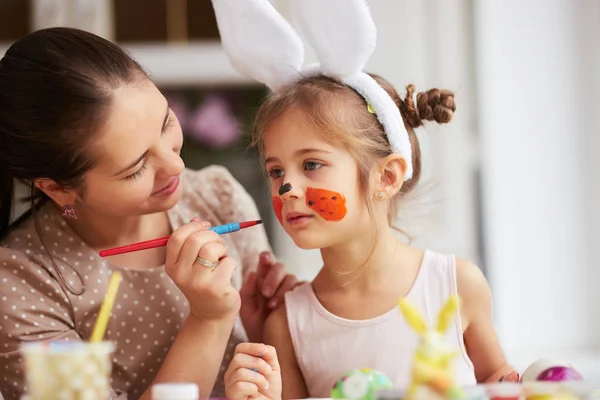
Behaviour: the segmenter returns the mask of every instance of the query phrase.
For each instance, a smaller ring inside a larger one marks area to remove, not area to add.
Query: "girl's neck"
[[[98,249],[119,246],[136,242],[152,239],[163,236],[169,235],[171,229],[166,211],[159,213],[122,218],[112,218],[96,214],[87,214],[83,213],[79,215],[77,220],[66,220],[75,233],[91,248]]]
[[[314,283],[327,283],[327,287],[334,287],[339,290],[364,292],[374,288],[381,287],[382,283],[389,282],[392,274],[403,273],[397,262],[408,247],[398,241],[392,229],[386,225],[375,237],[371,237],[370,233],[356,238],[349,242],[332,247],[320,249],[324,263],[324,267],[316,278]]]

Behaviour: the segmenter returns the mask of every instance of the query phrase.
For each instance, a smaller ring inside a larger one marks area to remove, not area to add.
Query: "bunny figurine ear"
[[[298,26],[315,52],[320,64],[321,71],[327,75],[342,77],[352,75],[362,71],[365,65],[370,58],[376,46],[377,31],[365,0],[292,0],[293,13]]]
[[[416,332],[420,334],[424,334],[428,329],[427,323],[426,322],[417,308],[411,303],[407,299],[402,299],[399,303],[399,307],[406,320]]]
[[[304,51],[302,42],[296,32],[290,25],[274,8],[268,0],[212,0],[222,43],[231,63],[239,72],[252,78],[268,86],[271,90],[276,91],[283,86],[297,80],[304,60]]]
[[[448,329],[453,318],[459,307],[459,298],[456,296],[451,296],[446,303],[438,315],[438,319],[436,329],[440,333],[444,333]]]

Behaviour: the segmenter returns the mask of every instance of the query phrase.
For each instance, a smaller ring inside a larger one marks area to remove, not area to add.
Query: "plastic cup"
[[[112,371],[112,355],[115,345],[111,342],[98,342],[94,343],[86,342],[45,342],[43,343],[27,343],[21,348],[24,356],[26,378],[28,390],[28,396],[30,400],[60,400],[64,399],[83,400],[104,400],[110,397],[110,378]]]
[[[487,384],[486,387],[488,395],[491,400],[517,400],[521,399],[522,392],[522,388],[520,384],[513,382],[498,382],[500,383]]]

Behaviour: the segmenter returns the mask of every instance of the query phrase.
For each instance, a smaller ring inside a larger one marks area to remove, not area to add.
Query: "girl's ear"
[[[402,187],[407,169],[407,164],[406,160],[403,156],[394,153],[389,155],[381,160],[378,165],[375,186],[375,193],[384,193],[386,198],[391,199],[395,194],[399,192]]]

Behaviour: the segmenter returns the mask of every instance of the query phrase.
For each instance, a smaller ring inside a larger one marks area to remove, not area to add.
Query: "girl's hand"
[[[195,220],[176,230],[171,236],[167,244],[167,252],[165,268],[166,272],[186,297],[190,305],[190,315],[201,320],[219,320],[229,318],[235,318],[240,308],[240,295],[230,284],[233,272],[237,264],[227,256],[227,251],[224,240],[216,233],[210,230],[210,223]]]
[[[257,272],[251,272],[241,289],[240,294],[242,301],[240,312],[240,316],[247,334],[250,342],[262,342],[265,321],[271,312],[284,301],[284,296],[286,292],[294,288],[298,283],[295,275],[287,274],[284,266],[276,261],[274,256],[269,252],[262,252],[259,257]]]
[[[230,400],[246,400],[250,399],[267,400],[281,400],[282,388],[281,373],[275,349],[274,347],[259,343],[240,343],[236,348],[234,356],[224,377],[225,382],[226,398]]]

